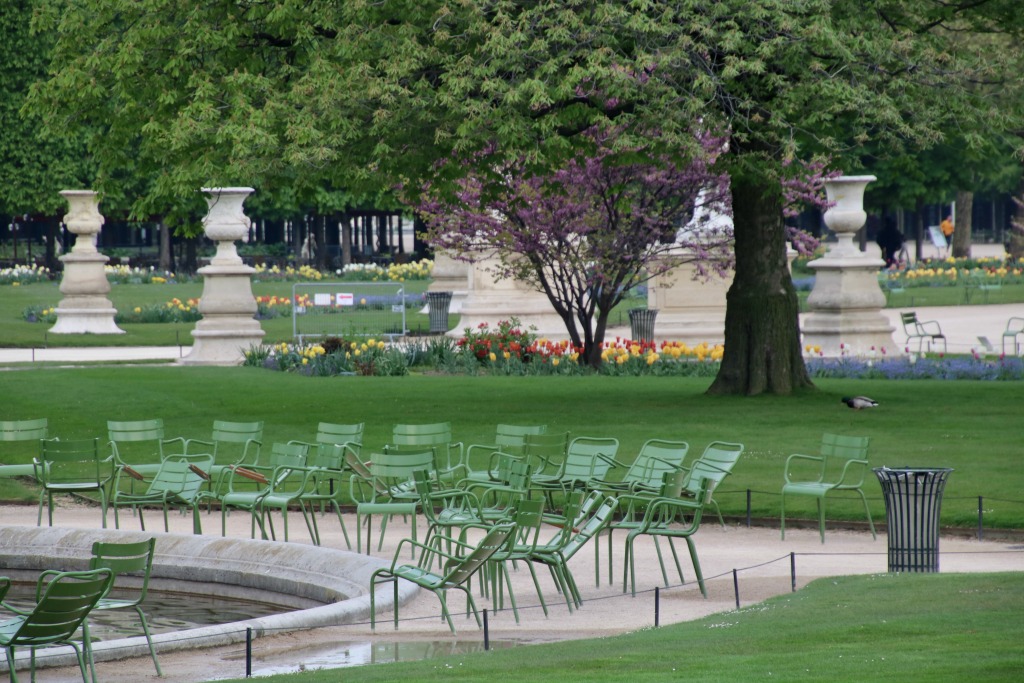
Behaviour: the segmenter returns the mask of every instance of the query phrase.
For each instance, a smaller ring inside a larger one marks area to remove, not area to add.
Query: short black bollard
[[[796,593],[796,573],[795,552],[790,552],[791,586],[791,591]]]
[[[246,671],[245,678],[252,678],[252,628],[247,626],[246,633],[246,647],[245,649]]]
[[[489,652],[489,628],[488,615],[488,611],[485,607],[483,610],[483,619],[484,641],[484,650]]]
[[[738,574],[736,569],[733,569],[733,578],[735,598],[736,609],[739,610],[740,608],[740,600],[738,582]]]
[[[655,586],[655,599],[654,622],[654,626],[657,628],[660,622],[660,592],[659,587]]]

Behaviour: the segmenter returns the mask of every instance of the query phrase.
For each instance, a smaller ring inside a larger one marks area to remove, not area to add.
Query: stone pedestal
[[[103,269],[109,258],[97,251],[96,240],[104,222],[103,216],[99,213],[96,193],[88,190],[66,190],[59,193],[69,202],[70,209],[64,218],[64,222],[70,232],[76,235],[76,240],[71,252],[61,257],[64,267],[60,290],[64,297],[56,308],[57,322],[48,332],[55,334],[125,334],[114,322],[116,311],[107,295],[112,289]]]
[[[807,302],[810,313],[803,318],[802,328],[804,345],[820,346],[823,354],[829,357],[870,355],[873,347],[877,353],[884,347],[890,356],[900,351],[892,336],[894,329],[881,310],[885,305],[885,299],[878,282],[878,273],[885,261],[862,253],[853,242],[854,233],[867,221],[863,207],[863,196],[867,183],[876,180],[874,176],[845,176],[826,181],[826,191],[830,202],[835,204],[824,215],[825,224],[837,234],[837,242],[831,245],[825,256],[808,264],[816,273],[815,284]]]
[[[460,313],[464,302],[467,298],[470,266],[467,262],[454,259],[442,250],[435,250],[434,265],[432,271],[432,282],[428,288],[428,292],[452,292],[452,297],[448,309],[449,313],[456,314]]]
[[[261,344],[265,333],[256,319],[257,307],[251,284],[251,276],[256,270],[244,264],[238,254],[233,242],[247,239],[250,223],[242,208],[245,198],[252,192],[253,188],[204,188],[209,206],[209,213],[204,219],[204,230],[207,236],[217,243],[217,251],[210,264],[199,269],[204,279],[204,289],[198,308],[203,317],[192,332],[194,343],[191,352],[180,361],[187,365],[238,365],[244,360],[244,353],[252,346]]]
[[[732,276],[725,278],[715,277],[707,281],[695,280],[696,264],[684,263],[667,272],[656,276],[648,283],[648,309],[658,309],[655,339],[677,341],[692,345],[704,342],[711,344],[724,342],[724,331],[726,308],[726,294],[732,282]]]
[[[459,323],[456,329],[449,332],[449,336],[461,337],[465,328],[474,328],[485,322],[494,329],[500,321],[516,317],[524,327],[536,327],[535,333],[543,337],[563,339],[568,337],[564,323],[556,313],[547,297],[542,293],[532,289],[519,281],[511,279],[497,280],[489,269],[497,264],[496,257],[481,257],[469,265],[467,295],[462,304]]]

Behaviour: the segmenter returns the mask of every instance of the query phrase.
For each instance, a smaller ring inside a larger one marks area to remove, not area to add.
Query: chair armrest
[[[182,448],[181,455],[187,452],[187,447],[190,440],[188,440],[183,437],[175,437],[167,439],[160,439],[160,448],[162,453],[164,447],[176,443],[180,443]]]
[[[864,459],[850,459],[845,463],[838,481],[835,484],[835,486],[859,486],[863,484],[864,478],[868,464],[868,460]],[[847,475],[851,470],[851,466],[862,466],[860,480],[856,483],[846,481]]]
[[[251,469],[237,466],[231,469],[232,473],[233,473],[261,484],[266,485],[270,483],[267,477],[261,472]]]
[[[940,325],[937,321],[923,321],[918,323],[919,331],[920,334],[928,336],[943,336]]]
[[[169,443],[175,441],[183,441],[183,449],[182,453],[188,455],[193,444],[197,444],[205,447],[209,449],[206,453],[211,453],[215,446],[215,442],[198,439],[184,439],[180,437],[166,441],[165,443]]]
[[[793,462],[803,460],[815,462],[822,464],[824,463],[824,457],[802,454],[791,454],[786,461],[784,471],[784,478],[786,483],[792,483],[791,476],[791,465]],[[821,481],[823,474],[820,470],[817,479],[811,481]]]

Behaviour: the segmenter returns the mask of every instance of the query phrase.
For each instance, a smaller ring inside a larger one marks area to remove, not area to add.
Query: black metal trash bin
[[[448,320],[450,304],[452,299],[453,291],[428,291],[426,294],[429,310],[429,332],[442,334],[448,331],[449,324]]]
[[[880,467],[873,470],[878,478],[883,492],[886,510],[888,533],[888,572],[939,572],[939,524],[942,493],[951,468],[894,468]]]
[[[658,309],[633,308],[628,311],[630,322],[632,340],[637,341],[643,340],[650,341],[654,341],[654,333],[655,319],[658,313]]]

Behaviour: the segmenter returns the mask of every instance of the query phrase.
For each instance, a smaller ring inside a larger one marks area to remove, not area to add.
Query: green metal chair
[[[490,444],[471,444],[466,449],[466,460],[467,472],[463,479],[465,481],[490,481],[495,480],[498,473],[496,468],[497,462],[496,453],[506,453],[512,455],[523,455],[527,436],[538,436],[546,433],[546,425],[520,425],[498,424],[496,428],[494,442]],[[484,457],[488,457],[488,466],[484,469],[473,469],[474,460],[478,462]]]
[[[98,438],[78,440],[44,439],[40,441],[40,454],[33,462],[35,476],[41,487],[39,498],[37,525],[41,525],[44,500],[47,505],[49,527],[53,521],[53,497],[54,493],[75,494],[97,492],[100,497],[102,525],[106,529],[106,516],[108,504],[108,487],[113,477],[112,458],[100,458]]]
[[[40,440],[47,438],[48,434],[48,420],[44,418],[37,419],[0,421],[0,442],[3,448],[3,462],[0,462],[0,477],[33,476],[33,467],[31,463],[31,458],[38,454]],[[23,459],[23,462],[15,464],[11,463],[11,456]]]
[[[684,493],[695,499],[699,499],[703,480],[707,482],[708,503],[714,506],[720,525],[725,526],[718,504],[714,497],[714,492],[726,477],[730,475],[738,460],[745,449],[744,444],[720,441],[714,441],[706,446],[700,457],[694,461],[689,467],[683,467],[688,471],[689,475],[683,488]]]
[[[163,445],[168,446],[172,443],[180,443],[180,453],[190,456],[199,455],[211,455],[214,462],[208,471],[211,477],[208,488],[213,493],[224,480],[226,472],[233,466],[258,465],[262,446],[263,421],[245,422],[214,420],[209,440],[204,439],[176,437],[165,441]]]
[[[1003,355],[1007,355],[1007,346],[1008,340],[1013,346],[1013,356],[1020,355],[1021,343],[1017,341],[1018,336],[1024,337],[1024,317],[1011,317],[1008,321],[1006,330],[1002,334],[1002,351]]]
[[[17,648],[29,648],[31,679],[35,681],[35,656],[37,648],[53,645],[70,645],[75,652],[83,683],[88,683],[85,653],[91,649],[86,621],[88,615],[102,597],[108,593],[114,579],[114,572],[106,567],[89,571],[64,572],[46,571],[41,574],[37,583],[36,603],[31,610],[22,610],[5,604],[16,616],[0,622],[0,644],[5,650],[12,683],[18,682],[15,666],[15,652]],[[73,638],[79,627],[83,627],[81,648]]]
[[[530,559],[536,551],[539,543],[540,530],[544,520],[544,500],[521,499],[517,503],[512,517],[516,530],[514,538],[508,546],[500,550],[492,556],[489,565],[494,568],[491,574],[491,589],[496,609],[503,609],[504,586],[506,587],[516,622],[519,623],[519,615],[508,567],[522,561],[530,572],[544,615],[548,616],[548,611],[533,564]]]
[[[653,501],[661,499],[681,500],[683,496],[683,488],[691,476],[688,470],[681,469],[664,473],[661,486],[657,492],[640,491],[619,496],[619,515],[606,526],[608,549],[608,567],[609,583],[614,580],[614,562],[613,558],[614,544],[613,537],[615,532],[620,530],[629,532],[642,526],[647,509]],[[655,538],[655,545],[666,586],[669,582],[662,558],[660,546]]]
[[[104,595],[95,606],[94,610],[134,609],[139,617],[154,665],[158,676],[162,675],[146,616],[141,606],[146,599],[155,551],[155,537],[145,541],[126,543],[98,542],[93,543],[90,570],[105,568],[115,573],[114,584],[123,595],[126,591],[133,597],[113,598]],[[117,586],[118,577],[130,573],[142,582],[138,588],[132,587]],[[90,639],[89,662],[95,682],[95,666]],[[84,628],[88,628],[87,621]]]
[[[640,523],[627,534],[625,546],[625,559],[623,581],[623,592],[627,591],[627,579],[634,598],[636,594],[635,561],[635,540],[642,535],[651,536],[654,540],[665,585],[669,585],[661,551],[657,544],[657,538],[667,538],[681,583],[685,581],[673,539],[683,538],[687,545],[701,593],[706,598],[707,592],[692,536],[699,530],[704,508],[711,500],[711,481],[702,477],[696,483],[697,490],[694,500],[684,500],[677,497],[659,497],[648,502]]]
[[[435,449],[431,447],[406,450],[393,448],[385,452],[371,453],[369,462],[356,470],[350,481],[350,496],[356,504],[357,530],[357,552],[363,550],[361,541],[363,521],[365,517],[367,538],[366,553],[370,553],[372,515],[377,514],[383,515],[378,550],[382,548],[387,522],[392,515],[411,515],[412,525],[412,539],[416,539],[416,515],[420,500],[414,481],[415,472],[423,470],[433,472],[435,463]]]
[[[862,489],[865,477],[869,469],[868,457],[869,437],[844,436],[826,433],[822,437],[819,455],[793,454],[787,458],[784,473],[785,484],[782,488],[781,511],[781,535],[785,538],[785,507],[787,495],[804,495],[814,497],[817,504],[819,528],[821,542],[825,543],[825,498],[830,493],[838,491],[855,491],[863,503],[873,538],[877,538],[867,501]],[[797,479],[798,474],[809,478]]]
[[[643,444],[636,458],[628,467],[620,481],[595,480],[589,481],[586,487],[613,494],[646,492],[653,493],[659,491],[663,483],[663,476],[668,473],[680,470],[690,447],[686,441],[673,441],[658,439],[650,439]]]
[[[453,482],[466,474],[467,470],[463,443],[453,441],[451,422],[424,424],[394,424],[389,448],[395,446],[401,449],[413,450],[428,447],[435,451],[434,477],[440,479],[447,479]]]
[[[562,532],[546,543],[538,545],[535,551],[530,554],[530,561],[547,565],[559,589],[563,594],[570,611],[582,605],[582,599],[575,580],[568,566],[568,562],[591,538],[596,538],[611,520],[618,504],[617,498],[594,491],[590,493],[578,503],[571,500],[565,506],[565,519]]]
[[[144,506],[159,506],[163,513],[165,532],[169,531],[168,509],[191,510],[194,534],[202,534],[199,506],[203,498],[203,489],[209,480],[214,460],[212,453],[201,456],[171,456],[162,462],[153,477],[147,482],[145,476],[129,465],[117,466],[110,502],[114,512],[115,528],[119,528],[119,507],[133,507],[138,513],[141,529],[145,530],[143,511]],[[134,487],[125,487],[124,481],[149,483],[146,490],[139,493],[133,492]]]
[[[116,465],[128,464],[141,474],[148,475],[155,474],[161,462],[171,453],[171,443],[183,443],[183,439],[169,439],[165,437],[164,423],[161,418],[136,421],[108,421],[107,426],[110,448]],[[179,450],[177,454],[182,454],[184,450]]]
[[[294,491],[301,491],[308,480],[308,471],[305,467],[308,451],[307,444],[273,443],[267,465],[237,466],[232,468],[226,482],[226,491],[219,496],[222,520],[222,535],[226,535],[226,516],[232,508],[247,510],[251,516],[251,537],[255,539],[255,529],[258,523],[261,530],[261,539],[269,539],[264,521],[264,510],[261,506],[264,497],[271,495],[286,495]],[[240,484],[247,481],[255,483],[259,487],[255,490],[244,490]],[[285,541],[288,535],[287,507],[283,508]]]
[[[404,579],[435,594],[441,603],[442,615],[447,622],[452,633],[457,633],[447,605],[447,591],[457,589],[465,593],[467,601],[467,617],[471,609],[479,626],[483,626],[471,593],[467,586],[469,581],[495,554],[507,546],[515,536],[515,524],[510,522],[493,526],[478,544],[474,545],[455,539],[436,536],[430,545],[419,543],[411,539],[403,539],[397,547],[390,567],[377,570],[371,575],[370,590],[371,628],[375,630],[376,616],[376,585],[384,583],[393,583],[394,626],[398,629],[399,617],[398,579]],[[406,544],[413,546],[413,556],[418,548],[421,552],[419,564],[399,564],[399,558]],[[440,549],[442,545],[454,548],[455,553]],[[442,568],[437,572],[430,570],[436,564]]]
[[[564,495],[574,489],[587,487],[588,482],[606,479],[609,471],[620,463],[615,460],[620,443],[614,438],[599,438],[582,436],[571,440],[565,458],[558,471],[551,475],[535,474],[531,475],[530,488],[542,492],[548,499],[549,507],[554,507],[553,493],[558,492]]]
[[[915,341],[917,342],[917,352],[920,356],[925,345],[930,353],[932,343],[941,341],[944,354],[946,350],[946,337],[942,332],[940,324],[936,321],[919,321],[916,312],[901,312],[901,319],[908,347]]]
[[[552,476],[560,470],[565,459],[571,439],[571,433],[567,431],[558,433],[547,433],[525,436],[522,452],[534,476]]]
[[[309,479],[298,499],[299,505],[309,509],[308,521],[314,544],[320,545],[321,541],[315,508],[319,505],[322,511],[325,506],[333,511],[338,519],[347,547],[351,548],[350,540],[341,510],[339,499],[345,488],[341,483],[348,479],[354,472],[348,464],[347,455],[358,458],[358,453],[352,450],[352,445],[347,443],[337,444],[319,443],[311,447],[306,463]]]

